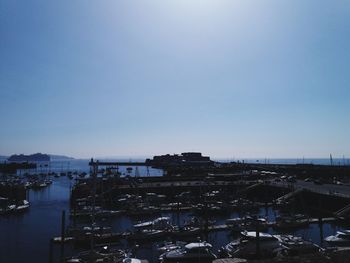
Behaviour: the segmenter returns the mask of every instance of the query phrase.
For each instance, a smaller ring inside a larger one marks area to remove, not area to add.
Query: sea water
[[[61,228],[61,219],[62,211],[66,210],[66,225],[71,224],[69,217],[69,204],[70,190],[74,181],[65,176],[56,178],[52,177],[53,184],[39,191],[29,190],[29,200],[31,205],[30,209],[22,214],[6,216],[0,216],[0,262],[19,262],[34,263],[48,262],[49,258],[49,240],[55,236],[60,236]],[[49,169],[54,172],[76,171],[81,172],[89,172],[88,160],[70,160],[68,165],[67,161],[61,161],[51,162],[50,167],[40,166],[35,171],[45,173]],[[136,256],[147,259],[151,262],[155,262],[158,257],[156,249],[156,243],[142,242],[130,244],[124,242],[120,243],[121,248],[136,248]],[[103,221],[104,225],[111,226],[114,231],[118,232],[130,230],[137,220],[126,216],[122,216]],[[233,240],[236,236],[229,231],[222,231],[209,233],[208,240],[216,250]],[[313,241],[318,244],[322,244],[322,239],[320,228],[318,224],[313,224],[306,228],[293,231],[291,233]],[[182,224],[192,216],[190,212],[184,212],[182,213],[163,213],[162,216],[169,216],[172,220],[174,224]],[[325,237],[334,233],[340,228],[331,224],[323,224],[323,236]],[[273,221],[276,213],[271,208],[266,209],[260,209],[259,214],[268,218]],[[226,219],[239,216],[236,212],[226,216],[216,217],[216,224],[220,224],[224,223]],[[58,262],[60,254],[59,245],[55,245],[53,251],[54,262]],[[72,255],[77,252],[66,246],[65,253],[66,256]],[[147,171],[146,167],[139,167],[139,172],[141,176],[147,175]],[[162,171],[157,169],[151,169],[151,175],[162,175]],[[157,216],[142,217],[138,220],[144,220],[153,219]],[[123,175],[127,174],[126,168],[120,168]],[[275,233],[271,228],[267,232]]]

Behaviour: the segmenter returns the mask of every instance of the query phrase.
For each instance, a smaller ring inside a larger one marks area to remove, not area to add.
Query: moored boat
[[[272,235],[267,233],[259,233],[259,240],[257,240],[256,232],[250,232],[244,231],[246,232],[241,232],[241,237],[231,242],[225,246],[221,248],[220,252],[221,256],[236,257],[250,259],[255,258],[258,254],[260,258],[268,258],[273,257],[278,254],[278,252],[282,250],[279,239]],[[257,245],[259,241],[259,246]]]
[[[280,241],[282,246],[289,255],[296,255],[312,253],[318,252],[320,249],[317,245],[310,241],[304,240],[300,237],[295,236],[291,235],[275,235]]]
[[[177,263],[186,262],[199,262],[203,263],[207,262],[211,262],[217,258],[217,257],[212,251],[212,245],[206,242],[199,242],[197,243],[190,243],[186,245],[182,248],[173,250],[165,253],[160,256],[160,261],[164,263],[171,262],[179,262]]]
[[[27,210],[30,206],[29,202],[26,200],[22,200],[22,202],[21,200],[17,206],[16,205],[15,211],[17,212],[21,212]]]
[[[328,244],[336,246],[346,246],[350,245],[350,230],[343,230],[341,231],[337,231],[335,235],[333,235],[329,236],[324,239]]]

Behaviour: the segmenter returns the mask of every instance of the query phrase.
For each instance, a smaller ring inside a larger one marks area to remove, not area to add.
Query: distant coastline
[[[36,153],[34,154],[27,155],[23,154],[16,154],[12,155],[9,157],[4,156],[0,156],[1,161],[2,160],[5,160],[9,162],[46,162],[55,161],[70,160],[74,160],[74,158],[65,156],[63,155],[58,155],[48,154]]]
[[[36,154],[27,155],[21,154],[15,154],[10,156],[7,160],[10,162],[35,162],[39,161],[44,162],[49,162],[51,159],[49,155],[40,153],[36,153]]]

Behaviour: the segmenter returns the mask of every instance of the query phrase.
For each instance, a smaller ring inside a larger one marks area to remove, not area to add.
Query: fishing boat
[[[171,262],[179,262],[177,263],[186,262],[199,262],[203,263],[207,262],[211,262],[217,258],[217,257],[212,251],[212,245],[206,242],[198,242],[196,243],[190,243],[186,245],[182,248],[173,250],[165,253],[160,256],[159,258],[160,262],[164,263]]]

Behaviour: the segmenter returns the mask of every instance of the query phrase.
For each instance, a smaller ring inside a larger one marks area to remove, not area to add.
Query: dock
[[[131,166],[129,167],[136,166],[150,166],[145,162],[113,162],[105,162],[101,161],[103,162],[98,162],[98,166],[112,167],[115,166]],[[91,161],[89,163],[90,166],[94,164],[97,164],[97,162]]]

